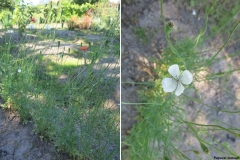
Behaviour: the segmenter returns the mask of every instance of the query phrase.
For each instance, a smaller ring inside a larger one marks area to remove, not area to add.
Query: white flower
[[[192,15],[196,16],[194,15],[196,15],[196,11],[194,10],[193,9]]]
[[[13,30],[7,30],[6,34],[7,33],[13,33]]]
[[[58,56],[58,58],[63,58],[64,54],[65,53],[60,53],[56,56]]]
[[[45,28],[48,30],[50,30],[52,28],[48,25],[47,24]]]
[[[34,25],[32,24],[30,24],[29,27],[29,29],[34,29]]]
[[[21,71],[21,69],[18,69],[18,73],[22,72]]]
[[[175,91],[175,95],[178,96],[182,94],[185,88],[184,87],[182,84],[188,85],[189,84],[193,81],[193,77],[191,73],[187,70],[183,71],[183,72],[180,76],[179,66],[177,64],[173,64],[175,65],[170,66],[168,70],[168,72],[174,77],[172,78],[164,78],[162,81],[162,86],[164,91],[167,92],[171,92]]]

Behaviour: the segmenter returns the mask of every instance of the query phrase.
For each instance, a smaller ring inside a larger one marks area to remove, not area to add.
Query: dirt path
[[[166,45],[166,40],[163,30],[163,26],[160,15],[160,6],[159,1],[155,0],[145,1],[139,1],[136,0],[122,3],[122,32],[121,38],[122,42],[121,73],[122,82],[128,82],[128,84],[123,84],[121,90],[122,102],[130,102],[135,103],[140,102],[138,91],[139,87],[133,82],[141,82],[154,80],[156,77],[153,71],[156,65],[149,62],[153,58],[160,58],[163,49]],[[188,2],[180,3],[183,1],[169,0],[164,2],[164,13],[166,20],[174,23],[174,29],[171,35],[175,40],[181,40],[187,37],[191,38],[196,36],[204,25],[204,11],[195,9],[196,15],[193,15],[194,8],[189,6]],[[205,103],[224,109],[228,108],[230,110],[239,109],[239,101],[233,98],[230,98],[229,94],[222,92],[222,90],[207,83],[198,83],[194,83],[201,93]],[[229,124],[234,124],[234,126],[239,127],[240,125],[240,116],[236,114],[237,115],[219,113],[205,108],[203,109],[201,114],[197,115],[195,109],[203,107],[199,104],[190,102],[182,107],[187,111],[188,119],[201,123],[207,123],[213,121],[213,119],[220,119]],[[128,132],[136,122],[135,117],[137,113],[133,105],[121,105],[121,126],[122,142],[128,133]],[[236,139],[225,132],[213,132],[212,135],[218,142],[228,142],[236,151],[240,150],[239,140]],[[239,68],[240,64],[240,59],[236,57],[232,59],[220,62],[208,68],[211,72],[216,73],[226,70],[229,63],[235,68]],[[240,99],[239,91],[240,87],[239,83],[240,81],[240,72],[238,71],[230,76],[230,80],[227,84],[226,89],[230,91],[230,93]],[[204,50],[211,49],[221,45],[226,41],[220,36],[205,43]],[[220,55],[229,55],[240,49],[238,45],[234,44],[227,47],[222,51]],[[186,136],[183,132],[182,136],[185,137],[181,143],[190,144],[193,146],[200,146],[193,137]],[[215,84],[222,86],[226,85],[225,80],[227,79],[221,79]],[[217,49],[207,52],[207,56],[213,55]],[[188,154],[190,160],[197,156],[193,154]],[[183,145],[184,150],[192,149],[187,145]],[[211,152],[211,156],[218,155],[216,152]],[[194,96],[192,92],[190,91],[189,95]]]

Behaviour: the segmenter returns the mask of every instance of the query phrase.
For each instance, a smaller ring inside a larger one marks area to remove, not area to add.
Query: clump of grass
[[[209,13],[216,8],[216,1],[206,10],[206,19],[205,28],[201,30],[198,36],[194,39],[185,38],[184,40],[173,43],[170,39],[171,27],[174,27],[166,24],[163,13],[163,1],[160,1],[161,13],[168,45],[161,56],[161,59],[157,61],[157,71],[159,79],[155,81],[153,85],[142,84],[144,89],[140,91],[140,96],[143,103],[125,103],[139,106],[136,108],[139,114],[136,118],[139,122],[132,129],[127,139],[123,144],[129,147],[125,152],[124,158],[129,159],[190,159],[188,156],[199,158],[211,159],[211,153],[221,156],[239,157],[238,152],[226,142],[222,143],[214,139],[214,134],[225,133],[231,134],[235,138],[239,138],[240,128],[233,124],[228,124],[223,120],[214,118],[212,115],[208,115],[205,111],[212,111],[212,113],[222,112],[231,116],[238,116],[239,112],[236,106],[229,108],[220,108],[206,103],[204,97],[206,93],[200,93],[199,89],[195,86],[198,82],[214,84],[218,80],[224,80],[224,84],[228,84],[230,80],[231,75],[240,69],[239,67],[230,67],[223,72],[211,73],[209,67],[221,61],[218,57],[223,48],[227,45],[239,26],[240,22],[232,22],[234,25],[224,43],[216,52],[209,57],[203,57],[201,49],[204,44],[203,40],[209,40],[203,37],[206,32]],[[168,68],[174,64],[178,64],[182,70],[187,69],[193,74],[195,83],[190,84],[184,93],[179,97],[175,96],[174,93],[167,93],[162,90],[162,78],[169,77]],[[210,123],[198,123],[192,120],[187,109],[190,102],[199,104],[194,113],[197,117],[201,117],[200,113],[212,120]],[[239,100],[235,95],[231,94],[229,88],[220,85],[218,87],[222,92],[239,102]],[[196,141],[195,145],[187,144],[184,140],[183,135],[191,137]],[[201,72],[208,73],[202,76]],[[216,97],[208,97],[207,98],[213,99]],[[233,53],[233,57],[237,56]]]

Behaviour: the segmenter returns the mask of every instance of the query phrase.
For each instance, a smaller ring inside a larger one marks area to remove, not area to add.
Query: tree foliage
[[[100,1],[101,0],[72,0],[72,2],[77,3],[75,4],[81,5],[85,3],[88,3],[93,4]]]
[[[10,11],[14,9],[14,1],[12,0],[1,0],[0,5],[0,11],[3,10],[10,10]]]
[[[61,8],[62,6],[63,14],[63,18],[64,20],[68,20],[72,15],[77,15],[79,17],[83,16],[87,11],[93,7],[94,6],[89,3],[82,4],[81,6],[76,4],[72,4],[69,2],[63,2]]]

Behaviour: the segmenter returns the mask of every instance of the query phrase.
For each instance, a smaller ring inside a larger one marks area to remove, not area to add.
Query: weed
[[[236,123],[226,122],[224,118],[215,117],[213,114],[223,113],[235,118],[239,117],[239,111],[236,104],[240,104],[236,93],[231,91],[229,84],[236,82],[231,82],[231,77],[235,77],[240,68],[236,65],[223,68],[224,71],[214,72],[211,69],[214,65],[219,64],[224,56],[220,56],[221,52],[229,43],[234,35],[239,29],[240,22],[233,20],[230,22],[231,17],[235,17],[239,10],[229,7],[233,14],[226,14],[219,10],[217,6],[225,8],[225,5],[221,6],[217,1],[213,1],[212,5],[204,8],[206,11],[205,26],[196,37],[195,39],[186,38],[182,41],[172,42],[170,39],[171,30],[165,21],[163,9],[163,0],[160,1],[162,19],[164,26],[164,30],[168,44],[163,53],[160,60],[155,61],[157,64],[156,72],[159,78],[150,86],[146,83],[142,83],[145,87],[140,91],[141,103],[130,103],[124,102],[121,104],[138,105],[136,108],[139,114],[136,118],[138,122],[132,129],[127,139],[123,144],[127,146],[126,157],[130,159],[190,159],[189,156],[196,158],[211,159],[211,152],[215,155],[220,155],[232,157],[239,157],[239,153],[230,144],[216,140],[214,136],[226,133],[231,134],[234,138],[238,139],[240,130]],[[219,47],[215,53],[208,52],[209,54],[204,56],[201,50],[205,42],[211,40],[207,33],[208,25],[208,19],[214,13],[221,13],[219,20],[220,30],[216,29],[209,31],[212,33],[211,38],[217,34],[221,30],[228,31],[228,37],[224,39],[224,43]],[[221,103],[219,106],[214,106],[211,100],[216,99],[215,96],[207,93],[208,90],[202,91],[207,85],[211,88],[217,89],[221,91],[221,99],[225,96],[230,98],[232,106],[228,105],[226,106]],[[183,72],[184,76],[182,77],[178,69],[174,64],[178,64],[181,70],[189,70],[193,75],[193,83],[189,84],[182,95],[178,97],[174,94],[174,90],[180,91],[179,87],[181,80],[187,78],[192,79],[192,76],[188,76]],[[184,141],[183,135],[197,141],[193,144]],[[173,79],[167,83],[165,77],[169,77],[169,73],[172,75],[177,75],[177,78]],[[137,33],[143,37],[146,31],[141,29]],[[194,115],[201,120],[190,119]],[[239,8],[238,2],[231,3]],[[195,1],[190,1],[192,6],[196,5]],[[234,53],[231,58],[237,56]],[[170,94],[163,91],[173,92]],[[224,28],[229,25],[233,27]],[[194,103],[199,105],[188,105]],[[172,69],[172,65],[177,68]],[[222,16],[224,20],[221,20]]]

